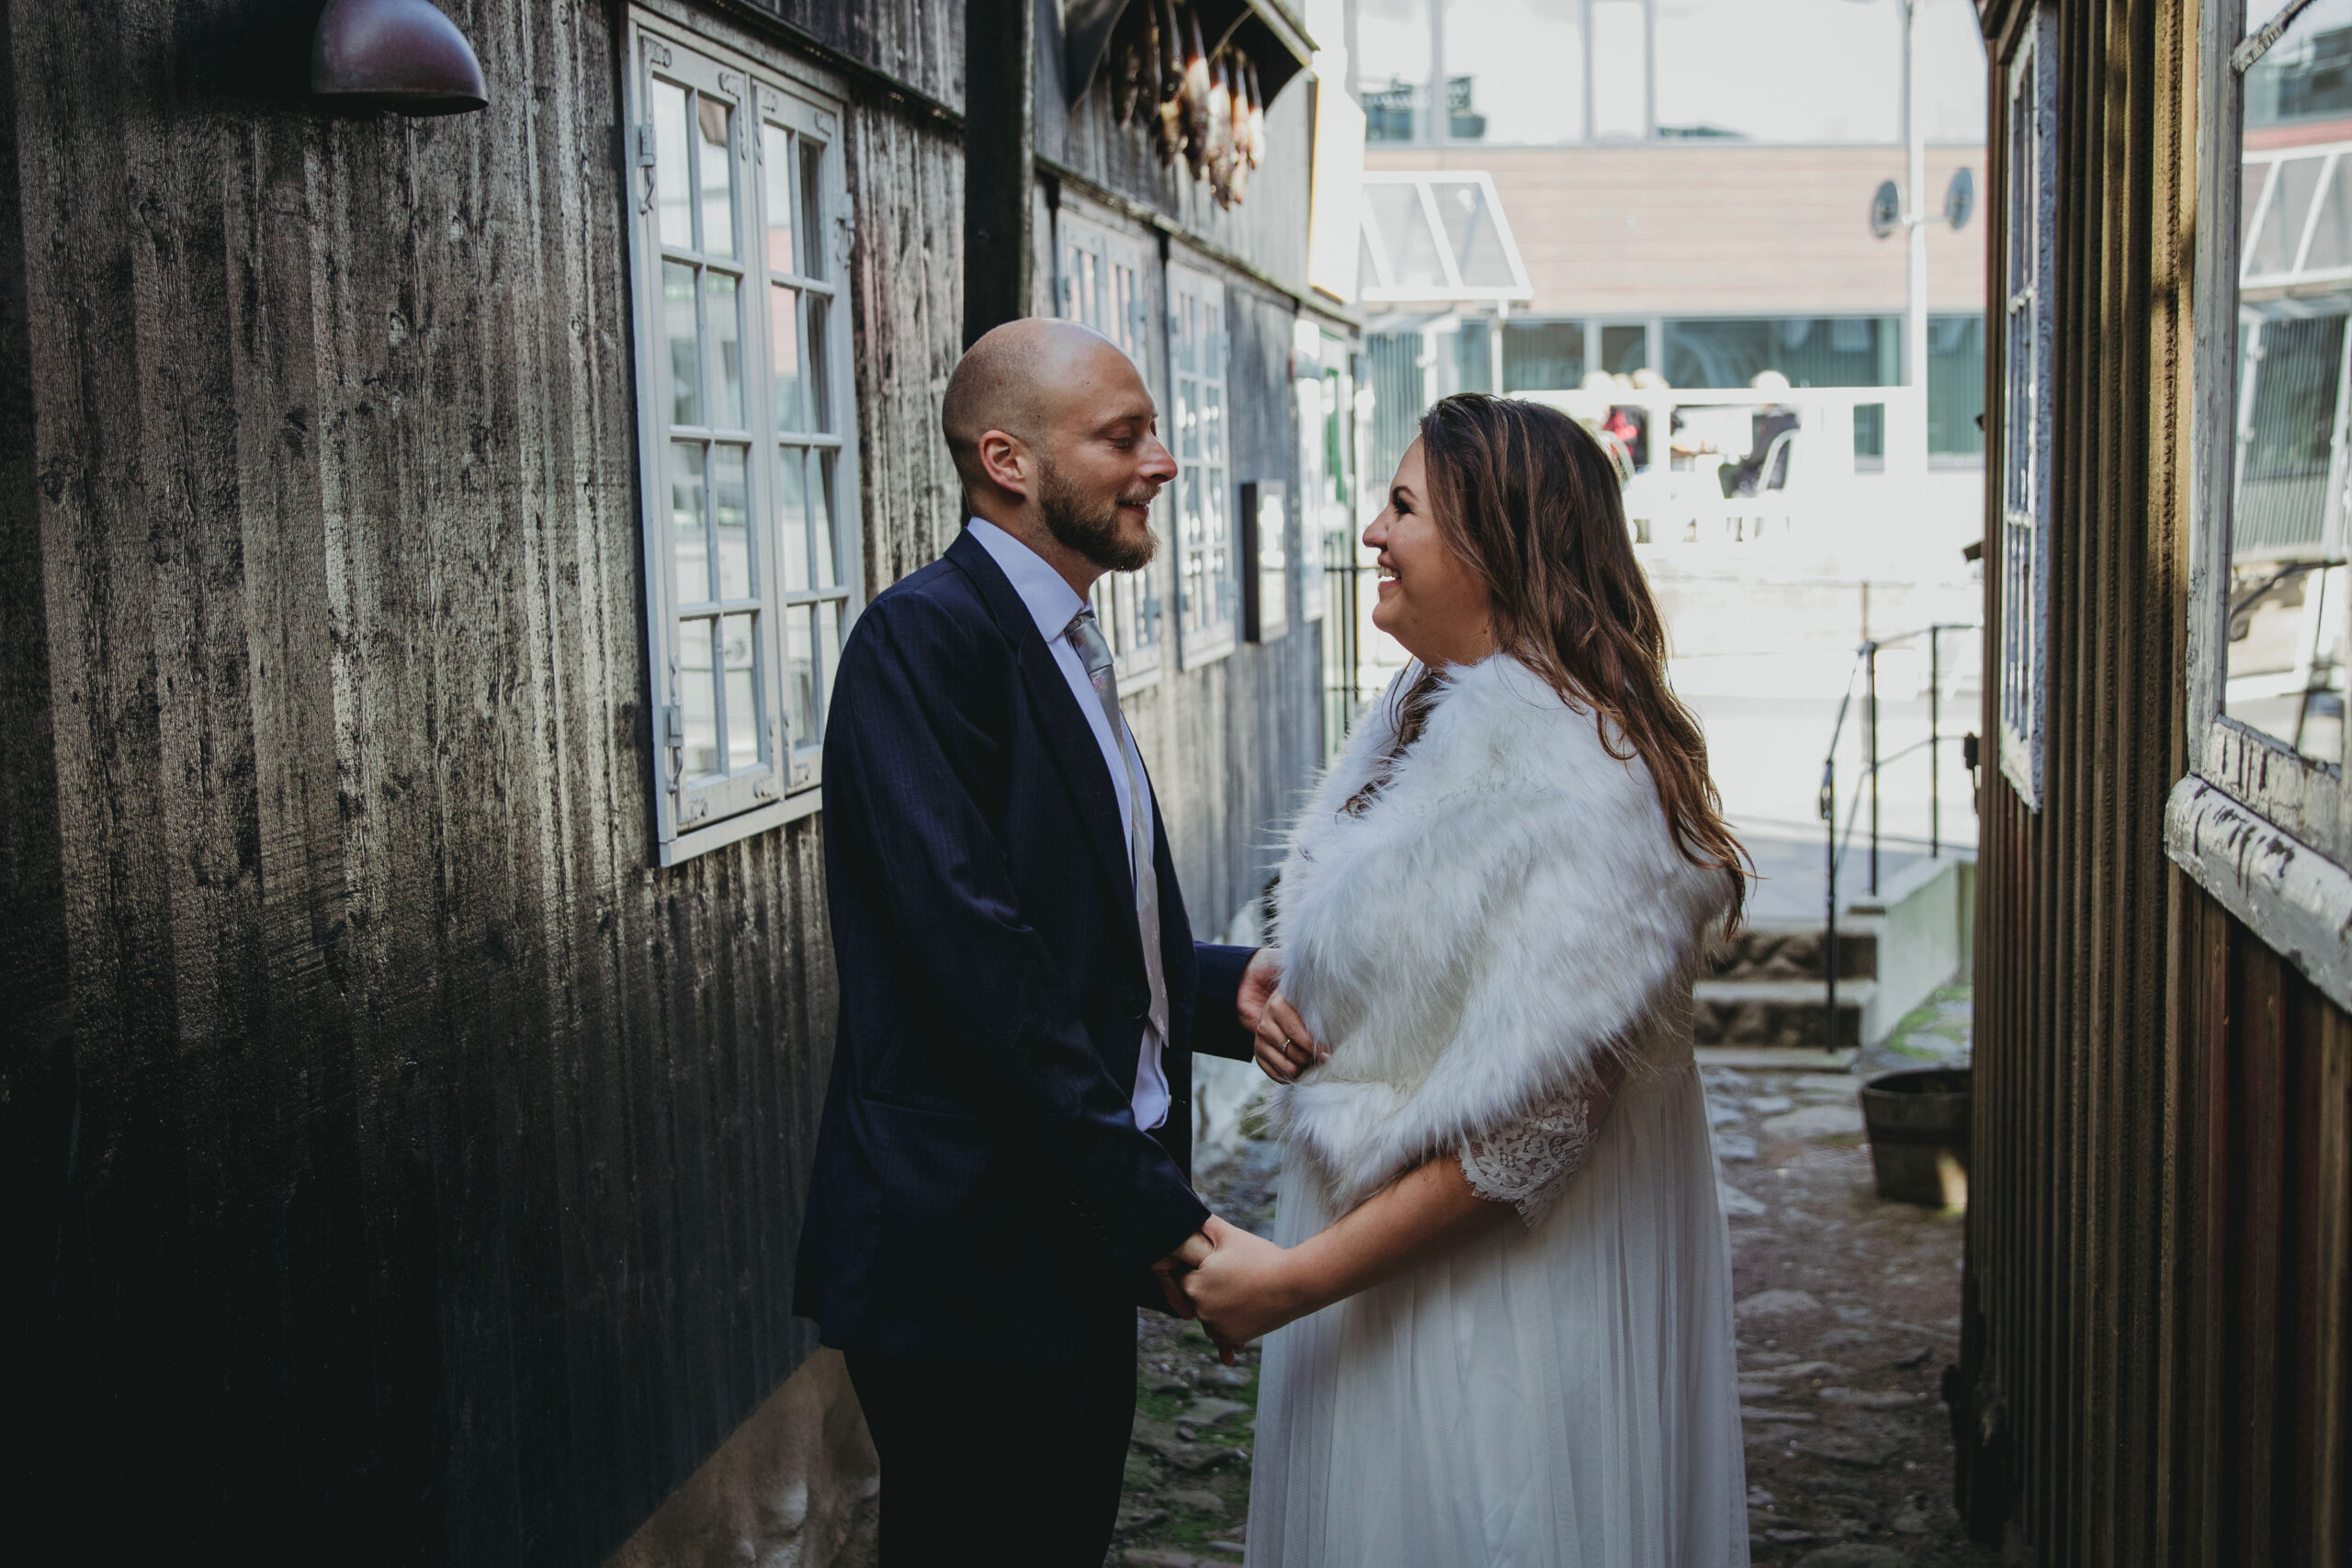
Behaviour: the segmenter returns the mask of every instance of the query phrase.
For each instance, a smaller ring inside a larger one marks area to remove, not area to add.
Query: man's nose
[[[1178,469],[1172,455],[1164,444],[1156,437],[1150,437],[1148,442],[1139,471],[1141,476],[1156,483],[1166,484],[1176,477]]]

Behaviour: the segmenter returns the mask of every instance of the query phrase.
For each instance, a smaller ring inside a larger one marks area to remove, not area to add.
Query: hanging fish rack
[[[1147,138],[1163,168],[1182,164],[1195,181],[1206,181],[1218,206],[1229,209],[1245,201],[1251,172],[1262,165],[1267,152],[1267,106],[1308,58],[1307,42],[1277,9],[1238,0],[1080,0],[1066,7],[1067,83],[1071,105],[1082,98],[1098,73],[1106,79],[1116,123]]]

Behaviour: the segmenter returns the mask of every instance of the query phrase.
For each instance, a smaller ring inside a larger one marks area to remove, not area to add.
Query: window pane
[[[2299,15],[2284,33],[2247,71],[2245,81],[2244,124],[2250,130],[2352,117],[2352,0],[2317,0]],[[2249,30],[2267,21],[2279,9],[2276,0],[2254,0],[2245,8]]]
[[[2245,166],[2241,193],[2239,243],[2243,252],[2251,241],[2254,222],[2260,209],[2261,197],[2277,167],[2276,163],[2265,163]]]
[[[671,374],[671,423],[696,427],[702,424],[701,360],[696,314],[694,266],[666,261],[662,267],[663,291],[663,326]]]
[[[738,280],[733,276],[712,269],[706,274],[706,318],[710,338],[711,409],[708,420],[714,427],[740,430],[747,428],[748,421],[744,412],[741,338]]]
[[[813,429],[830,434],[833,428],[830,395],[828,338],[830,299],[812,294],[806,299],[808,316],[806,339],[808,354],[808,383]]]
[[[731,108],[715,98],[697,95],[696,119],[699,135],[697,167],[703,250],[713,256],[730,257],[736,256],[734,175],[735,164],[730,146]]]
[[[1664,333],[1668,378],[1678,387],[1724,389],[1746,387],[1762,371],[1779,371],[1794,386],[1860,387],[1898,384],[1900,333],[1893,318],[1834,317],[1666,321]]]
[[[678,656],[678,686],[684,737],[682,761],[684,776],[691,780],[721,773],[713,651],[714,620],[689,619],[679,622]]]
[[[801,265],[805,276],[821,280],[828,276],[825,264],[826,238],[820,222],[823,208],[821,197],[823,178],[822,146],[804,141],[800,142],[799,177],[801,202],[800,236]]]
[[[808,522],[804,477],[805,448],[786,446],[778,449],[778,556],[785,591],[797,593],[808,588]]]
[[[794,209],[790,197],[790,138],[786,129],[770,123],[763,126],[763,162],[766,232],[766,265],[773,272],[788,273],[795,271],[793,217]]]
[[[2245,263],[2245,275],[2250,279],[2268,275],[2282,275],[2292,271],[2323,160],[2315,156],[2284,160],[2278,166],[2269,206]]]
[[[838,601],[826,601],[818,607],[818,656],[820,671],[820,699],[825,712],[829,712],[833,672],[840,644],[841,608]]]
[[[1580,385],[1584,373],[1584,324],[1579,321],[1507,323],[1503,336],[1504,391],[1509,392],[1534,389],[1574,389]]]
[[[833,482],[835,453],[821,450],[811,455],[819,480],[810,489],[811,508],[810,535],[815,559],[814,582],[820,587],[836,586],[841,582],[837,567]]]
[[[1985,372],[1983,316],[1930,316],[1928,334],[1928,448],[1930,455],[1983,455],[1984,438],[1977,418],[1983,407]]]
[[[772,286],[769,316],[775,419],[778,431],[794,432],[807,429],[803,405],[803,380],[799,345],[799,289],[783,286]]]
[[[2337,270],[2352,265],[2352,158],[2338,157],[2325,185],[2317,219],[2303,262],[2304,272]]]
[[[820,739],[816,717],[812,641],[812,607],[802,606],[786,612],[789,714],[788,718],[794,746],[812,746]]]
[[[759,761],[759,720],[755,692],[755,615],[744,614],[722,617],[721,646],[725,704],[728,768],[731,772],[752,766]]]
[[[2345,386],[2352,289],[2304,281],[2300,273],[2346,265],[2345,219],[2335,178],[2324,182],[2329,145],[2344,140],[2339,124],[2352,110],[2352,0],[2321,0],[2303,10],[2246,73],[2241,149],[2242,203],[2256,199],[2261,165],[2244,163],[2251,153],[2278,154],[2262,211],[2244,245],[2234,386],[2238,439],[2229,530],[2224,712],[2317,761],[2341,766],[2346,696],[2346,519]],[[2320,209],[2308,256],[2298,254],[2315,205]]]
[[[749,543],[745,448],[720,445],[713,449],[710,479],[714,515],[719,597],[731,600],[749,598],[754,591]]]
[[[710,563],[704,493],[705,449],[699,443],[680,442],[672,444],[671,483],[672,537],[679,602],[685,604],[704,603],[710,594]]]
[[[1601,334],[1602,368],[1612,374],[1629,374],[1648,367],[1648,332],[1645,325],[1604,325]]]
[[[683,249],[692,248],[686,94],[681,85],[656,80],[651,90],[657,160],[655,178],[660,243]]]

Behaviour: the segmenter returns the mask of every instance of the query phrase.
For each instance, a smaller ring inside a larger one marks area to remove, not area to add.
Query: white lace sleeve
[[[1563,1190],[1582,1167],[1600,1125],[1592,1095],[1578,1089],[1539,1107],[1535,1111],[1486,1136],[1466,1141],[1460,1153],[1460,1164],[1475,1193],[1490,1201],[1510,1203],[1527,1226],[1538,1224]],[[1608,1099],[1600,1097],[1598,1109],[1605,1115]]]

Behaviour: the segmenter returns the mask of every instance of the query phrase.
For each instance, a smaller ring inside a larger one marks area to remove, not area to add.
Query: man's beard
[[[1132,543],[1122,537],[1116,502],[1091,512],[1072,488],[1065,483],[1053,465],[1041,465],[1038,502],[1041,515],[1055,539],[1095,566],[1110,571],[1138,571],[1154,558],[1159,542],[1156,533],[1148,528],[1140,543]],[[1121,500],[1148,506],[1151,497],[1148,494]]]

